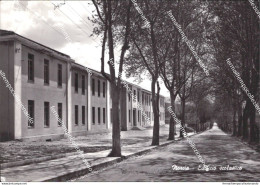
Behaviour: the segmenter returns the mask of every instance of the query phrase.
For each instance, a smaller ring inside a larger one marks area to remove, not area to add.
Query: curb
[[[132,157],[135,156],[142,155],[148,153],[153,150],[158,148],[163,147],[168,145],[185,139],[186,138],[178,138],[177,140],[169,141],[165,141],[167,142],[160,144],[162,145],[154,146],[150,146],[150,148],[139,151],[135,153],[130,154],[126,156],[118,157],[110,157],[107,159],[112,159],[102,163],[102,157],[101,159],[97,159],[93,161],[90,162],[93,163],[97,163],[92,166],[91,164],[92,172],[89,172],[89,168],[85,167],[76,171],[69,172],[65,174],[61,174],[57,176],[51,176],[38,179],[34,182],[57,182],[66,181],[88,174],[92,173],[94,170],[96,171],[106,167],[117,163]],[[189,136],[189,137],[193,137],[203,132],[198,132],[200,133],[194,133],[194,134]],[[101,161],[101,163],[98,163],[98,161]]]

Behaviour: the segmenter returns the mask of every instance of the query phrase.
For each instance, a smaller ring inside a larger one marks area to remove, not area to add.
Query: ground
[[[44,141],[40,142],[24,141],[25,142],[15,141],[1,142],[0,145],[1,150],[0,151],[0,159],[1,163],[5,163],[37,158],[42,157],[51,156],[55,156],[59,154],[71,153],[76,151],[74,147],[69,140],[64,138],[58,141],[54,141],[48,142]],[[74,137],[75,143],[79,146],[80,150],[86,153],[92,153],[105,150],[111,149],[112,143],[112,136],[110,131],[106,133],[94,134],[83,136]],[[137,130],[122,131],[121,136],[122,140],[121,141],[122,146],[124,146],[138,143],[139,142],[146,142],[151,140],[152,134],[152,127],[151,127],[141,131]],[[159,138],[166,140],[168,136],[168,131],[169,129],[167,125],[165,126],[161,126],[160,133],[161,137]]]
[[[180,141],[159,149],[140,157],[130,159],[109,167],[96,173],[87,175],[73,180],[78,181],[221,181],[219,182],[228,181],[238,181],[257,182],[260,178],[260,154],[246,145],[242,143],[236,138],[226,134],[215,125],[214,125],[212,129],[191,138],[192,142],[194,142],[199,153],[206,162],[206,164],[212,166],[210,167],[216,166],[218,170],[202,171],[198,171],[198,166],[201,164],[187,141],[185,140]],[[227,165],[231,166],[242,167],[242,170],[230,171],[222,171],[218,168],[227,166]],[[171,169],[173,165],[190,167],[190,170],[185,171],[175,170]]]

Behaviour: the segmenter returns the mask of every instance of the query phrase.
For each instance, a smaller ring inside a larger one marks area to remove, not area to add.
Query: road
[[[143,156],[128,159],[115,165],[109,167],[94,174],[90,174],[74,180],[79,181],[221,181],[237,181],[256,182],[260,181],[260,154],[231,136],[224,133],[215,124],[212,129],[190,138],[193,143],[195,143],[197,150],[205,161],[210,167],[210,171],[201,171],[198,168],[201,163],[190,146],[186,139],[164,147],[161,147]],[[174,165],[179,166],[173,170],[172,167]],[[180,166],[187,170],[179,170]],[[234,168],[227,169],[227,165]]]

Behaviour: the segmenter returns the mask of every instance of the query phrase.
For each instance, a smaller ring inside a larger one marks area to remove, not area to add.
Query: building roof
[[[6,30],[1,30],[0,28],[0,36],[11,35],[16,34],[14,32]]]
[[[70,56],[58,51],[48,47],[44,45],[39,43],[27,38],[20,35],[12,31],[5,30],[1,30],[0,28],[0,37],[9,36],[17,36],[26,40],[33,43],[48,49],[52,51],[57,53],[58,54],[63,56],[69,59],[71,59]]]

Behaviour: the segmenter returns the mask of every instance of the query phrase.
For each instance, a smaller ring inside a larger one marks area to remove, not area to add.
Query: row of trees
[[[189,132],[192,130],[188,128],[191,128],[197,132],[205,131],[206,130],[212,126],[214,113],[213,111],[214,109],[214,104],[207,98],[202,98],[197,104],[192,100],[190,100],[188,101],[186,106],[185,107],[185,123],[188,125],[187,130]],[[180,119],[181,119],[183,114],[182,115],[183,110],[179,110],[183,108],[177,102],[176,111],[176,116]]]
[[[176,1],[143,0],[136,3],[131,1],[92,0],[96,10],[92,20],[95,25],[94,34],[102,36],[101,65],[101,71],[103,75],[111,84],[112,91],[113,145],[110,156],[121,156],[119,106],[122,88],[122,82],[121,75],[124,69],[127,77],[135,77],[141,80],[148,77],[151,81],[152,102],[154,118],[152,145],[159,145],[159,113],[160,78],[169,91],[173,113],[175,108],[176,97],[180,98],[182,108],[181,117],[182,126],[185,126],[185,105],[189,102],[196,106],[196,115],[205,121],[210,119],[207,115],[201,116],[208,110],[201,111],[201,105],[210,104],[209,98],[215,96],[215,108],[222,109],[228,106],[228,111],[221,111],[226,114],[232,110],[234,119],[238,114],[239,121],[233,120],[234,135],[240,135],[253,141],[257,141],[257,127],[255,121],[256,112],[250,100],[243,94],[237,81],[226,63],[226,58],[231,58],[251,93],[256,97],[258,92],[259,66],[259,22],[255,13],[248,2],[243,1],[239,2],[227,1],[211,2],[194,0],[190,1]],[[167,12],[171,12],[180,26],[202,61],[211,71],[210,76],[206,76],[187,45],[179,31],[174,25]],[[175,123],[171,116],[168,140],[173,140],[175,136]],[[215,115],[218,120],[225,118],[219,112]],[[105,65],[109,66],[109,76],[105,71]],[[250,134],[248,137],[248,120],[250,120]],[[247,102],[244,109],[241,105],[243,101]],[[115,62],[119,66],[117,72],[114,66]],[[108,58],[106,59],[106,52],[108,50]],[[120,59],[115,61],[115,55]],[[106,65],[105,61],[109,61]]]
[[[258,16],[248,1],[223,1],[215,2],[210,3],[210,12],[216,16],[215,27],[210,37],[214,45],[216,60],[213,67],[212,79],[214,83],[215,95],[216,99],[215,106],[218,122],[222,124],[221,128],[226,131],[230,131],[235,136],[241,137],[250,142],[259,142],[259,130],[256,118],[256,110],[248,96],[242,89],[240,83],[227,63],[227,59],[230,58],[231,63],[235,66],[247,88],[254,97],[255,101],[258,101],[259,93],[258,87],[259,85],[259,52],[260,25]],[[259,8],[259,2],[255,0],[255,5]]]
[[[151,1],[145,0],[138,2],[138,7],[142,10],[145,17],[149,22],[149,27],[143,27],[144,22],[143,18],[136,9],[136,5],[131,1],[111,1],[107,0],[101,1],[92,0],[96,10],[97,14],[93,16],[93,21],[96,25],[94,33],[98,35],[102,35],[101,70],[102,74],[111,84],[113,97],[112,98],[113,130],[112,129],[113,139],[113,147],[110,156],[121,156],[120,136],[119,102],[120,100],[122,87],[121,78],[117,78],[114,66],[108,61],[110,75],[105,74],[105,52],[107,46],[109,59],[114,65],[115,53],[116,47],[120,47],[119,59],[117,62],[119,66],[118,70],[118,74],[123,73],[123,66],[126,66],[127,76],[132,76],[142,78],[144,73],[151,80],[152,102],[154,118],[154,123],[152,145],[159,145],[159,96],[160,92],[159,77],[163,80],[166,87],[169,91],[171,99],[171,105],[174,110],[175,102],[177,95],[181,98],[182,106],[182,121],[183,127],[185,122],[185,106],[186,102],[191,95],[192,89],[197,88],[206,79],[198,64],[186,44],[181,38],[180,34],[166,13],[170,10],[185,32],[191,38],[191,41],[196,42],[195,49],[202,56],[206,56],[206,51],[207,47],[205,43],[201,44],[202,40],[206,37],[206,26],[200,26],[201,22],[206,22],[209,17],[205,12],[206,4],[201,2],[193,1],[194,2],[176,1]],[[174,140],[174,120],[171,118],[169,130],[169,140]]]

